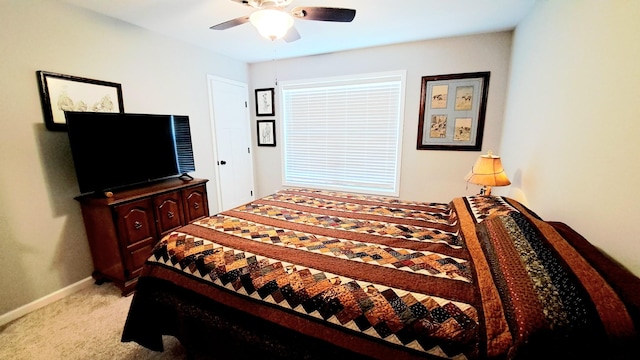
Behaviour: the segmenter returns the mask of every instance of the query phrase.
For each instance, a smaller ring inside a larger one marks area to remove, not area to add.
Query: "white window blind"
[[[283,170],[284,184],[288,186],[298,186],[398,196],[398,190],[404,98],[404,71],[318,81],[286,82],[281,84],[283,104]]]

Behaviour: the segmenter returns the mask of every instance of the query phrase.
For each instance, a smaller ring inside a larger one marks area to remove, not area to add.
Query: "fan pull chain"
[[[278,79],[277,54],[277,48],[274,47],[274,60],[273,58],[274,64],[274,75],[275,85],[277,88],[278,84]]]

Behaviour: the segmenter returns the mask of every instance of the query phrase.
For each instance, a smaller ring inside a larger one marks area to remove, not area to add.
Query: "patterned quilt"
[[[508,198],[479,196],[458,198],[447,204],[403,201],[395,199],[307,189],[287,189],[228,211],[192,223],[167,236],[156,246],[145,267],[142,277],[163,279],[241,310],[253,312],[268,320],[371,357],[476,359],[481,358],[524,358],[578,356],[584,355],[623,356],[629,351],[629,340],[637,338],[634,322],[625,302],[599,272],[550,225],[522,205]],[[136,340],[137,335],[125,327],[123,341]],[[133,321],[136,301],[135,297],[128,322]]]

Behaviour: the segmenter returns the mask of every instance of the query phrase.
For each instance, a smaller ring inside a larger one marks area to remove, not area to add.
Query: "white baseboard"
[[[27,314],[74,293],[90,286],[95,281],[91,276],[68,286],[43,297],[9,312],[0,315],[0,327]]]

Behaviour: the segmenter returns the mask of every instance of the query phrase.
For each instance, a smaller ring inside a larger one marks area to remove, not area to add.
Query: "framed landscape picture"
[[[53,131],[67,131],[65,111],[107,112],[124,113],[124,108],[121,84],[44,71],[36,71],[37,75],[44,118],[46,129]]]
[[[476,72],[422,77],[421,95],[417,144],[417,150],[458,150],[477,151],[481,150],[489,84],[490,72]]]

